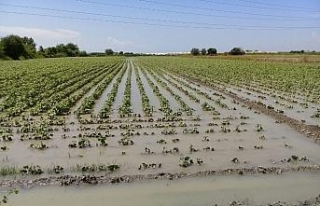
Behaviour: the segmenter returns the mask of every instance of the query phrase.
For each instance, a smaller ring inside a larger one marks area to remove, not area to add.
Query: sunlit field
[[[42,185],[107,184],[120,184],[143,180],[160,179],[173,180],[182,178],[189,182],[191,177],[209,178],[216,175],[231,176],[246,175],[254,186],[257,180],[249,178],[251,174],[282,176],[288,180],[296,175],[319,173],[320,155],[319,145],[320,141],[320,81],[319,63],[312,61],[274,61],[270,59],[261,60],[262,56],[242,58],[211,57],[201,58],[184,56],[180,57],[117,57],[85,58],[41,59],[15,62],[7,61],[1,63],[0,92],[0,167],[1,183],[4,188],[17,187],[25,188]]]

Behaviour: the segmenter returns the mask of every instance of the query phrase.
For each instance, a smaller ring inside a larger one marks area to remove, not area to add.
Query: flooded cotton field
[[[133,58],[109,57],[111,58],[63,59],[56,65],[53,60],[35,60],[17,64],[18,76],[4,64],[0,69],[7,69],[0,81],[2,87],[0,95],[0,162],[0,182],[3,193],[17,187],[22,192],[10,201],[13,205],[55,205],[72,203],[79,205],[101,204],[124,205],[226,205],[235,201],[251,204],[259,203],[266,204],[278,201],[284,201],[289,204],[317,197],[320,193],[320,148],[319,90],[314,90],[306,96],[303,87],[297,83],[294,90],[284,89],[282,83],[260,78],[261,73],[252,68],[255,81],[247,81],[241,78],[234,80],[228,67],[232,67],[230,60],[220,60],[217,65],[211,60],[199,59],[188,65],[189,58],[157,57],[139,57]],[[199,70],[207,65],[215,67],[206,75]],[[238,60],[242,68],[247,68],[247,60]],[[278,63],[285,71],[287,64]],[[252,61],[257,66],[262,64]],[[274,67],[270,62],[270,70]]]

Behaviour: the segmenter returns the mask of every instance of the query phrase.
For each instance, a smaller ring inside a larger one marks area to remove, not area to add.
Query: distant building
[[[160,52],[158,53],[145,53],[148,55],[165,56],[172,56],[177,55],[190,54],[190,52]]]

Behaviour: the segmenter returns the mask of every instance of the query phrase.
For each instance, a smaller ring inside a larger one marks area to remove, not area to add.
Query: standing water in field
[[[135,206],[166,205],[171,206],[180,205],[186,206],[197,205],[228,205],[233,201],[243,201],[252,205],[259,203],[264,205],[278,201],[283,201],[294,204],[310,198],[314,198],[320,194],[320,178],[318,174],[306,173],[296,173],[277,176],[272,175],[262,176],[217,176],[209,178],[198,178],[167,181],[162,180],[148,181],[143,181],[126,185],[104,186],[60,187],[50,187],[36,188],[28,190],[23,190],[17,195],[11,196],[10,203],[13,205],[36,206],[75,205],[79,206],[94,205],[126,205]]]

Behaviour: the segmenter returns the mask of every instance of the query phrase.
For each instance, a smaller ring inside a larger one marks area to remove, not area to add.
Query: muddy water
[[[116,174],[134,174],[141,173],[146,174],[160,172],[178,172],[182,171],[191,172],[195,172],[201,170],[222,169],[255,166],[271,166],[288,167],[296,165],[310,164],[311,165],[320,163],[320,153],[319,146],[314,143],[284,124],[275,124],[275,120],[267,116],[258,114],[241,107],[240,105],[234,105],[238,110],[234,110],[220,109],[221,117],[237,117],[237,119],[231,120],[229,125],[230,133],[219,132],[222,120],[211,120],[220,126],[209,127],[207,119],[199,122],[187,122],[188,125],[194,123],[200,124],[199,130],[200,134],[183,134],[183,128],[174,128],[178,134],[165,136],[161,134],[162,129],[153,129],[145,128],[135,131],[150,133],[155,131],[155,136],[135,136],[131,138],[135,143],[134,145],[125,147],[118,144],[118,142],[121,138],[120,133],[126,130],[113,130],[110,132],[116,136],[108,140],[109,147],[95,147],[96,139],[89,139],[94,147],[85,149],[69,149],[68,145],[71,141],[76,139],[70,138],[65,140],[60,138],[63,132],[55,132],[53,140],[44,142],[50,147],[47,150],[41,151],[30,149],[29,144],[38,142],[36,141],[19,141],[17,135],[15,141],[10,143],[1,143],[9,147],[9,151],[0,152],[0,159],[2,164],[15,165],[22,166],[28,164],[38,164],[44,167],[50,167],[54,164],[58,164],[67,168],[80,164],[102,163],[107,164],[116,163],[121,165],[121,169]],[[189,168],[185,169],[179,167],[179,158],[183,155],[189,155],[195,160],[201,157],[205,163],[201,166],[195,165]],[[292,155],[305,156],[309,157],[310,162],[282,163],[281,160],[288,158]],[[144,171],[140,171],[136,168],[143,162],[150,163],[162,163],[163,167],[159,169],[148,169]],[[169,148],[178,147],[181,154],[162,154],[162,146]],[[242,122],[248,123],[240,126],[240,130],[247,129],[247,132],[234,132],[235,128]],[[265,130],[256,133],[255,128],[256,124],[261,124]],[[201,151],[191,154],[189,151],[190,144]],[[203,151],[203,147],[215,147],[215,152],[207,152]],[[81,132],[74,129],[66,135],[77,135]],[[241,162],[239,164],[235,164],[230,161],[236,156]],[[164,145],[156,143],[159,139],[165,139],[168,143]],[[153,154],[144,154],[145,146],[155,153]],[[205,130],[213,128],[215,132],[211,134],[206,134]],[[250,118],[246,120],[239,119],[240,115],[250,116]],[[232,107],[231,99],[227,97],[224,101]],[[180,138],[180,143],[174,143],[171,141],[175,138]],[[265,147],[261,150],[254,150],[256,145]],[[204,136],[208,136],[209,142],[202,141]],[[208,92],[209,88],[201,87],[200,89]],[[239,146],[245,147],[243,151],[238,150]],[[259,139],[263,134],[267,140]],[[127,155],[121,155],[121,151],[126,151]],[[285,144],[290,145],[290,148],[285,147]],[[143,125],[146,126],[151,123],[147,123]],[[91,127],[95,129],[96,125]]]
[[[320,178],[319,174],[300,173],[294,173],[278,176],[269,175],[265,176],[218,176],[207,178],[199,178],[175,180],[172,181],[160,180],[144,182],[144,181],[133,183],[126,185],[119,185],[111,186],[107,185],[99,186],[67,187],[44,187],[27,190],[22,190],[18,195],[10,196],[10,205],[38,206],[73,205],[81,206],[94,205],[137,205],[141,206],[158,205],[212,205],[216,204],[221,205],[228,205],[233,201],[245,201],[250,204],[263,204],[272,203],[278,201],[284,201],[290,203],[294,203],[318,196],[320,192]]]
[[[135,142],[133,146],[122,146],[117,143],[123,137],[119,134],[127,130],[110,130],[116,137],[108,138],[108,147],[95,147],[97,139],[90,139],[91,143],[93,147],[84,149],[72,149],[68,148],[68,144],[73,140],[77,141],[78,138],[61,139],[61,135],[65,132],[59,131],[54,133],[53,139],[44,142],[49,148],[42,151],[30,148],[30,143],[39,143],[39,141],[19,141],[19,135],[15,134],[15,141],[1,144],[9,147],[9,151],[0,151],[0,157],[1,165],[16,165],[20,167],[27,164],[38,164],[44,168],[52,167],[55,163],[66,168],[65,173],[70,173],[70,168],[80,164],[90,164],[95,163],[112,164],[117,163],[122,167],[115,175],[133,174],[145,174],[163,172],[189,172],[191,173],[204,170],[213,170],[235,168],[247,168],[252,166],[283,167],[291,167],[299,165],[309,165],[320,164],[320,154],[319,145],[317,145],[285,124],[276,124],[275,120],[265,115],[258,114],[253,111],[233,103],[231,98],[226,97],[223,101],[230,107],[236,107],[237,110],[231,110],[219,108],[221,118],[231,116],[230,125],[226,126],[231,131],[227,133],[220,132],[221,128],[222,119],[209,121],[219,126],[208,126],[208,120],[204,120],[198,122],[186,121],[188,125],[187,129],[194,128],[188,124],[200,124],[198,127],[200,134],[183,134],[183,128],[175,128],[177,135],[165,135],[161,134],[162,129],[155,129],[147,128],[147,126],[155,123],[142,123],[144,128],[135,130],[140,132],[142,136],[134,136],[130,138]],[[194,165],[188,168],[183,168],[179,167],[179,160],[181,156],[189,156],[193,159],[202,158],[204,162],[203,166]],[[149,163],[162,163],[162,168],[154,169],[138,170],[139,165],[144,162]],[[290,158],[292,154],[300,157],[307,156],[310,161],[306,162],[300,161],[287,163],[280,160]],[[168,149],[175,147],[179,148],[180,154],[162,154],[162,150],[164,146]],[[86,133],[77,130],[80,125],[75,124],[71,131],[64,134],[71,136]],[[205,87],[200,87],[200,91],[205,91],[211,94],[213,98],[218,98],[212,95],[213,90]],[[247,123],[238,127],[242,130],[246,129],[248,132],[236,132],[235,129],[242,122]],[[264,130],[260,132],[255,131],[256,124],[261,124]],[[191,143],[198,152],[190,153],[189,148]],[[168,142],[165,145],[156,143],[159,139],[164,139]],[[206,147],[213,147],[215,151],[206,152],[202,149]],[[234,164],[231,160],[236,157],[240,160],[240,164]],[[145,154],[145,147],[149,148],[154,154]],[[119,92],[124,91],[124,82],[127,78],[124,77],[121,84],[122,88]],[[98,125],[88,125],[92,130],[87,132],[93,132]],[[214,133],[208,134],[204,132],[208,129],[214,129]],[[154,131],[155,135],[151,136],[143,135],[144,132],[150,133]],[[246,120],[240,119],[240,115],[249,116]],[[177,144],[171,141],[176,138],[181,139]],[[264,146],[261,150],[254,149],[254,146]],[[202,141],[204,136],[208,136],[209,141]],[[263,135],[265,136],[265,141],[258,138]],[[122,102],[121,94],[117,101]],[[121,155],[122,151],[126,151],[126,155]],[[239,150],[239,146],[244,147],[244,150]],[[105,131],[97,131],[103,134]],[[284,147],[288,145],[291,147]]]
[[[287,126],[277,124],[270,118],[253,113],[247,121],[247,125],[240,126],[240,129],[247,129],[247,132],[233,132],[234,128],[239,124],[240,120],[232,120],[229,127],[232,131],[228,133],[219,132],[221,126],[213,127],[207,126],[205,122],[200,122],[201,126],[198,128],[201,134],[183,134],[183,128],[175,128],[178,134],[166,136],[161,134],[161,129],[151,129],[145,128],[137,131],[150,133],[154,131],[155,135],[143,136],[145,135],[131,137],[135,144],[131,146],[120,146],[117,141],[121,139],[120,132],[125,132],[125,130],[113,130],[110,132],[116,136],[107,140],[109,146],[105,147],[95,147],[96,139],[89,139],[94,147],[85,149],[72,149],[68,148],[68,144],[73,140],[78,140],[73,138],[65,139],[61,139],[62,132],[55,133],[53,140],[44,142],[50,147],[45,151],[34,150],[29,147],[30,143],[36,143],[36,141],[23,141],[16,140],[12,143],[3,143],[9,147],[9,151],[0,152],[1,165],[16,165],[20,167],[27,164],[38,164],[45,168],[50,167],[55,164],[61,165],[66,168],[66,173],[70,173],[69,168],[79,164],[89,164],[96,163],[111,164],[115,163],[120,165],[121,169],[115,173],[118,175],[129,174],[145,174],[163,172],[196,172],[200,170],[213,170],[233,168],[239,168],[255,166],[265,166],[290,167],[300,165],[309,165],[320,164],[320,153],[319,146]],[[202,166],[194,165],[188,168],[183,168],[179,167],[179,160],[182,155],[187,155],[196,160],[196,158],[202,158],[204,162]],[[300,162],[282,163],[281,160],[288,158],[292,155],[297,155],[300,157],[306,156],[311,160],[308,162]],[[154,169],[138,170],[138,166],[143,162],[150,163],[162,163],[162,168]],[[181,154],[162,154],[162,146],[169,148],[178,147]],[[262,123],[264,131],[258,133],[254,131],[256,122]],[[201,151],[193,153],[188,152],[190,144]],[[203,151],[204,147],[214,147],[216,151],[210,152]],[[145,154],[144,147],[148,147],[155,154]],[[165,139],[168,143],[164,145],[156,143],[159,139]],[[215,133],[207,134],[204,131],[209,128],[214,128]],[[240,161],[240,164],[235,164],[230,161],[236,156]],[[262,145],[264,148],[260,150],[253,149],[255,145]],[[80,131],[72,131],[66,135],[77,135]],[[180,143],[174,143],[171,141],[175,138],[180,138]],[[209,142],[202,141],[204,136],[208,136]],[[260,135],[265,135],[266,140],[259,140]],[[238,150],[239,146],[245,147],[243,151]],[[126,151],[126,155],[121,155],[121,151]],[[289,144],[291,148],[284,147]],[[221,121],[214,121],[219,124]],[[261,117],[257,122],[257,118]]]

